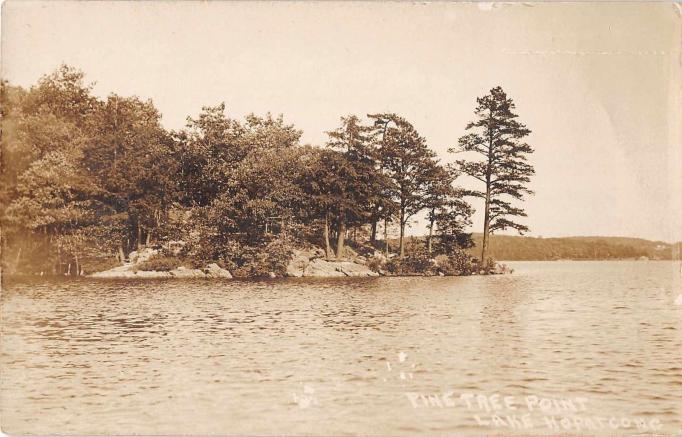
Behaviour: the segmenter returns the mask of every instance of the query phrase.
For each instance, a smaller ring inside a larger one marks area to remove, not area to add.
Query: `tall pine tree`
[[[466,126],[466,130],[471,132],[459,138],[458,146],[448,150],[452,152],[475,152],[484,158],[456,160],[459,170],[485,184],[485,190],[471,192],[476,196],[484,199],[484,218],[483,241],[481,252],[481,264],[485,263],[489,240],[489,235],[498,230],[515,229],[521,234],[528,231],[528,227],[513,220],[517,217],[526,217],[525,211],[521,208],[513,205],[509,200],[523,200],[525,194],[533,194],[526,186],[534,172],[534,167],[527,162],[527,155],[534,151],[524,140],[531,132],[525,125],[517,121],[518,115],[514,112],[515,104],[506,94],[500,86],[490,89],[489,94],[477,99],[478,106],[475,110],[476,119]]]
[[[382,169],[391,180],[395,188],[395,201],[400,229],[399,252],[401,258],[405,257],[405,229],[410,219],[427,207],[425,200],[434,167],[437,166],[436,155],[428,146],[424,137],[419,134],[412,124],[405,119],[394,114],[376,114],[368,116],[374,121],[375,127],[382,130],[382,136],[380,152],[382,165]]]
[[[350,115],[341,118],[341,126],[335,130],[327,132],[329,139],[326,146],[341,151],[344,160],[339,160],[336,164],[336,171],[339,175],[343,175],[343,184],[339,184],[340,189],[336,194],[336,202],[338,213],[336,218],[337,226],[337,258],[343,258],[346,233],[348,225],[361,225],[369,221],[370,211],[368,206],[376,202],[376,198],[381,195],[383,186],[387,183],[382,174],[376,171],[375,154],[372,142],[372,128],[362,125],[358,116]]]

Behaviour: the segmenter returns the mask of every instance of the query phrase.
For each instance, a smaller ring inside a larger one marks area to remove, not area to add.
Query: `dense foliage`
[[[397,114],[371,114],[366,121],[354,115],[342,117],[338,128],[328,132],[328,143],[319,147],[300,144],[302,132],[279,117],[249,114],[243,121],[226,116],[224,104],[204,107],[199,115],[190,117],[184,130],[169,132],[160,123],[161,116],[152,102],[113,94],[104,99],[96,98],[81,72],[64,65],[27,90],[2,82],[2,151],[1,202],[3,270],[23,273],[80,274],[125,261],[130,253],[145,246],[178,245],[178,253],[150,259],[137,268],[167,270],[177,267],[179,259],[201,262],[217,262],[239,276],[283,275],[294,247],[323,246],[328,257],[345,258],[350,245],[367,256],[381,254],[390,268],[417,273],[432,267],[435,255],[460,257],[473,241],[465,231],[473,211],[464,198],[467,193],[455,187],[456,172],[441,165],[413,125]],[[405,230],[412,218],[424,210],[428,215],[430,226],[428,244],[410,248],[405,243]],[[388,245],[388,231],[394,225],[401,236],[396,248]],[[384,226],[383,242],[379,241],[378,226]]]

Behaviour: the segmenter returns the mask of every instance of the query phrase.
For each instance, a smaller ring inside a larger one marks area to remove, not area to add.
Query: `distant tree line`
[[[487,157],[486,165],[463,160],[454,166],[444,166],[410,122],[394,113],[369,114],[365,120],[353,115],[342,117],[338,127],[328,132],[328,142],[320,147],[300,143],[302,132],[278,117],[249,114],[242,121],[226,116],[224,104],[205,108],[180,131],[167,131],[160,123],[161,115],[151,102],[112,94],[103,100],[95,97],[82,72],[63,65],[28,90],[2,82],[2,220],[3,268],[12,271],[78,274],[108,267],[114,262],[123,262],[130,252],[148,246],[182,240],[182,257],[199,262],[214,260],[249,277],[282,268],[294,247],[309,245],[322,246],[328,258],[344,259],[349,245],[405,260],[418,251],[425,257],[460,255],[474,244],[467,230],[474,211],[465,198],[474,195],[486,198],[486,233],[509,227],[524,229],[503,217],[524,214],[498,198],[504,193],[520,199],[531,170],[521,157],[532,149],[515,141],[528,133],[523,125],[513,124],[512,103],[498,87],[479,104],[480,119],[468,128],[484,127],[480,137],[468,136],[459,141],[463,151],[479,151]],[[429,234],[423,246],[407,248],[405,231],[411,219],[422,212],[427,215]],[[463,171],[487,183],[485,193],[465,191],[454,184]],[[399,234],[397,245],[390,245],[387,231],[394,226]]]
[[[620,260],[645,258],[652,260],[661,260],[680,259],[680,251],[682,247],[682,243],[671,244],[663,242],[633,238],[613,237],[579,237],[545,238],[496,235],[490,239],[490,255],[499,261],[515,261],[519,260],[538,261],[571,260]],[[482,234],[473,234],[473,239],[476,244],[480,244],[482,240]]]

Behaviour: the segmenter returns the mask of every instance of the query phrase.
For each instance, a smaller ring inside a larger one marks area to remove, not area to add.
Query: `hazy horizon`
[[[165,128],[179,129],[203,107],[225,102],[227,115],[240,119],[249,112],[283,114],[285,121],[303,130],[302,143],[323,145],[326,131],[337,128],[341,115],[393,111],[411,121],[445,163],[455,160],[448,152],[473,116],[475,99],[500,84],[515,101],[520,118],[533,132],[528,141],[536,150],[531,159],[537,173],[530,185],[537,194],[524,201],[532,236],[545,238],[575,236],[631,237],[672,243],[682,241],[679,130],[679,49],[680,6],[661,3],[555,4],[349,3],[199,3],[25,2],[11,1],[3,4],[2,31],[2,77],[13,84],[28,87],[63,63],[82,69],[99,98],[112,93],[152,99],[162,115]],[[477,204],[472,231],[481,232],[481,207]],[[410,234],[422,234],[423,223],[413,226]],[[472,186],[465,176],[457,183]]]

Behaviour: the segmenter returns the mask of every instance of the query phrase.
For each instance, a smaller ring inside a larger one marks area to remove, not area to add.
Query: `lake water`
[[[682,434],[682,307],[673,303],[680,293],[679,262],[530,262],[510,264],[516,269],[513,275],[480,277],[393,278],[244,281],[194,280],[5,280],[2,296],[2,320],[0,421],[4,432],[28,434],[129,434],[388,435],[579,434],[583,435]]]

